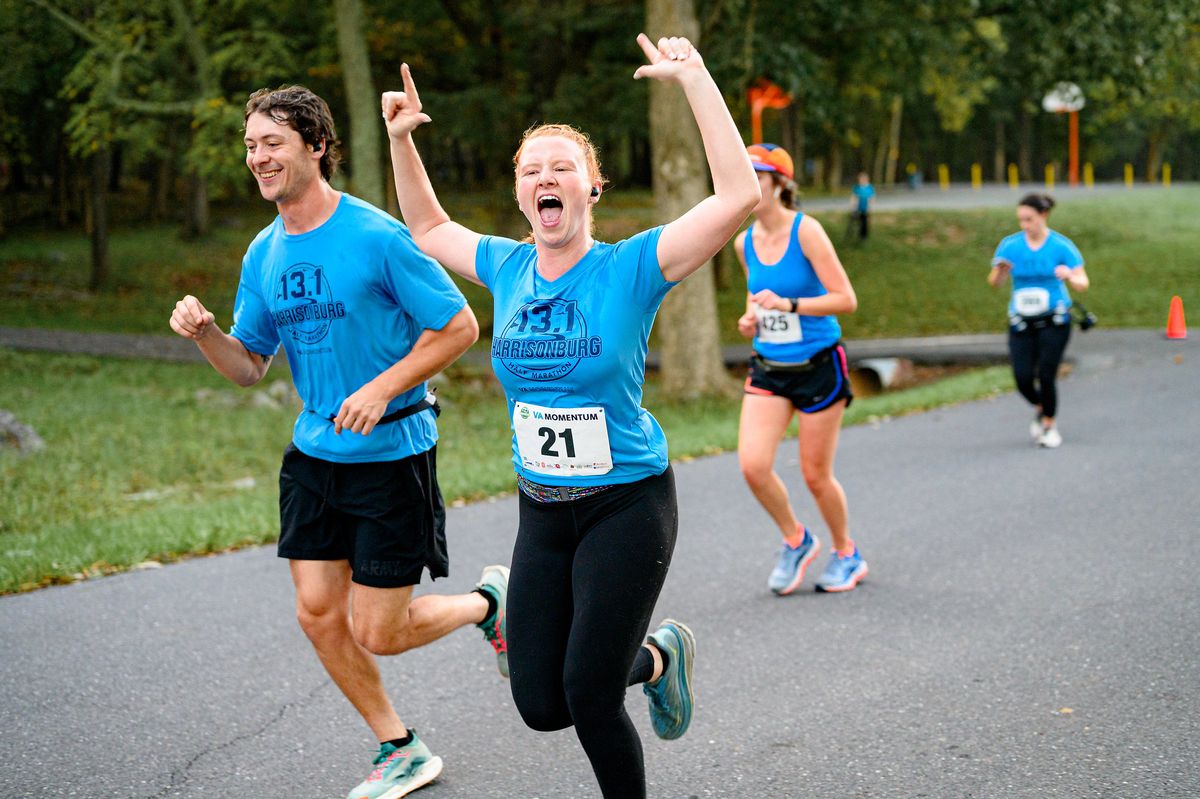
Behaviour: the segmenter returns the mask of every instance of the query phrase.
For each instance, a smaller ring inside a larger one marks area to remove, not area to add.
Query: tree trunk
[[[719,342],[716,299],[711,261],[670,292],[661,309],[658,328],[661,342],[661,371],[664,393],[675,398],[690,398],[707,394],[730,394],[735,387],[724,367]],[[686,99],[678,86],[650,81],[649,127],[653,169],[653,192],[660,223],[675,220],[710,194],[703,144]],[[646,0],[646,31],[651,40],[672,35],[698,41],[699,29],[693,0]]]
[[[91,162],[91,172],[89,184],[89,231],[91,242],[91,272],[89,282],[89,290],[95,292],[107,281],[109,269],[108,250],[108,189],[111,176],[112,152],[107,148],[101,148],[92,155]]]
[[[884,185],[891,186],[895,184],[900,150],[900,139],[903,108],[903,99],[901,95],[896,95],[893,99],[891,106],[891,113],[888,149]]]
[[[1162,165],[1164,145],[1168,137],[1165,126],[1159,125],[1152,130],[1147,139],[1147,156],[1145,178],[1148,183],[1155,183],[1158,179]]]
[[[1018,149],[1018,163],[1019,179],[1028,181],[1034,179],[1032,167],[1032,150],[1031,116],[1023,102],[1020,113],[1020,127]]]
[[[842,160],[842,140],[835,134],[830,143],[830,149],[827,182],[828,189],[835,192],[839,190],[841,186],[843,165]]]
[[[355,195],[379,208],[385,208],[385,183],[381,161],[382,143],[380,132],[383,126],[379,114],[379,96],[373,84],[364,29],[365,14],[362,0],[334,0],[338,47],[350,119],[349,155],[350,187]]]
[[[995,121],[995,141],[993,161],[995,183],[1004,184],[1007,180],[1006,135],[1004,119],[998,118]]]
[[[795,100],[783,113],[783,118],[786,122],[785,129],[786,150],[793,155],[795,170],[795,180],[798,185],[806,182],[806,154],[805,119],[804,110]]]
[[[194,171],[187,176],[187,190],[186,215],[184,222],[184,238],[194,238],[203,236],[208,233],[210,225],[210,218],[207,188],[207,181],[203,176]]]

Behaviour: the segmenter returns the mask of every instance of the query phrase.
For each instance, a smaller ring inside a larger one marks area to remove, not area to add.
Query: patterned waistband
[[[613,485],[589,486],[550,486],[537,483],[518,475],[517,478],[520,491],[532,500],[541,503],[550,503],[571,501],[595,495],[613,487]]]

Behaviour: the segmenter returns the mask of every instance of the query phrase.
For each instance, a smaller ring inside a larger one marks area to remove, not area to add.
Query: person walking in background
[[[834,475],[833,467],[843,415],[852,399],[845,350],[840,342],[841,330],[835,314],[853,312],[858,305],[854,289],[823,227],[813,218],[796,211],[792,157],[782,148],[773,144],[756,144],[747,148],[761,187],[761,199],[753,211],[754,223],[735,240],[735,250],[748,278],[746,313],[738,321],[739,332],[753,339],[754,352],[745,386],[739,429],[738,454],[741,471],[749,487],[782,533],[783,545],[767,586],[778,595],[791,594],[802,584],[806,569],[820,549],[820,541],[796,517],[783,482],[774,469],[775,455],[795,412],[799,410],[799,447],[802,474],[831,535],[833,551],[827,567],[816,583],[817,591],[840,592],[854,589],[868,573],[867,565],[849,533],[847,502],[843,488]]]
[[[1056,378],[1070,335],[1072,301],[1067,287],[1083,292],[1090,286],[1081,253],[1071,240],[1048,227],[1048,217],[1056,202],[1047,194],[1033,193],[1022,198],[1017,207],[1017,217],[1021,231],[1005,237],[996,248],[988,278],[989,286],[998,287],[1011,275],[1012,291],[1008,305],[1009,327],[1009,350],[1015,382],[1020,393],[1035,408],[1036,416],[1030,427],[1030,435],[1041,448],[1057,448],[1063,441],[1056,423],[1058,404]]]
[[[597,152],[586,135],[567,125],[542,125],[527,131],[515,155],[515,197],[532,230],[526,242],[479,234],[454,222],[439,204],[412,138],[413,129],[428,121],[407,65],[401,66],[405,90],[382,95],[400,207],[421,249],[464,278],[490,289],[494,298],[493,368],[504,388],[513,431],[512,457],[519,489],[519,522],[508,596],[508,635],[512,693],[523,721],[534,730],[551,731],[573,726],[605,798],[636,799],[647,794],[641,741],[624,707],[627,686],[643,684],[655,733],[666,740],[684,735],[691,721],[694,637],[685,625],[666,619],[648,639],[644,638],[674,550],[678,524],[676,493],[663,430],[641,404],[648,339],[654,316],[668,291],[710,259],[732,237],[759,197],[759,188],[724,99],[695,48],[684,38],[661,38],[655,47],[643,33],[637,39],[648,61],[633,76],[679,84],[688,99],[705,146],[715,192],[678,219],[612,245],[593,240],[593,211],[605,188]]]
[[[857,223],[858,234],[860,241],[866,241],[869,231],[869,217],[875,190],[866,172],[860,172],[857,177],[857,181],[852,190],[851,208],[854,219]]]
[[[436,476],[436,404],[426,397],[426,380],[456,360],[479,336],[475,316],[442,268],[416,248],[406,227],[383,211],[329,186],[338,162],[336,133],[326,102],[300,85],[254,92],[244,109],[246,160],[264,198],[275,203],[280,215],[253,240],[244,258],[230,333],[223,332],[198,298],[188,295],[176,304],[169,323],[176,333],[193,341],[217,371],[242,387],[261,381],[282,342],[303,407],[280,467],[280,557],[289,558],[299,622],[330,676],[379,739],[380,748],[369,777],[349,793],[349,799],[399,798],[438,777],[443,764],[399,717],[385,691],[374,656],[395,654],[427,644],[469,623],[480,627],[497,654],[502,675],[506,669],[504,626],[507,568],[488,566],[474,593],[412,597],[424,569],[434,578],[448,575],[444,507]]]

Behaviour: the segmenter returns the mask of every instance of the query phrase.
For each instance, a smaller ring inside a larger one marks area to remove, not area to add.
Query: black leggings
[[[1046,324],[1040,327],[1032,325],[1019,332],[1010,327],[1009,348],[1014,376],[1019,391],[1030,403],[1041,407],[1042,416],[1054,418],[1057,410],[1056,375],[1070,336],[1070,323],[1060,325]]]
[[[507,630],[512,694],[517,708],[527,726],[543,732],[573,726],[594,770],[603,796],[633,799],[647,795],[641,741],[624,707],[627,686],[649,678],[649,655],[641,648],[675,546],[678,518],[673,472],[669,467],[663,474],[572,501],[541,504],[520,493],[520,522],[512,560],[507,607]]]

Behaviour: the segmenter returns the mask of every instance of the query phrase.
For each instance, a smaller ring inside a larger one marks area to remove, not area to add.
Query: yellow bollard
[[[971,165],[971,182],[973,190],[977,190],[981,189],[982,183],[982,166],[976,162]]]
[[[1045,165],[1045,186],[1048,191],[1054,189],[1055,181],[1055,171],[1053,163]]]
[[[950,184],[949,171],[948,166],[944,164],[938,164],[938,173],[939,185],[942,190],[948,190]]]
[[[1133,165],[1130,163],[1126,163],[1124,167],[1124,181],[1127,188],[1133,188],[1134,176]]]
[[[1164,163],[1162,167],[1162,184],[1164,188],[1169,188],[1171,184],[1171,169],[1170,164]]]
[[[1019,171],[1016,164],[1010,163],[1007,168],[1008,181],[1011,189],[1016,190],[1019,188]]]
[[[1094,170],[1091,162],[1084,163],[1083,178],[1085,186],[1090,189],[1094,187]]]

